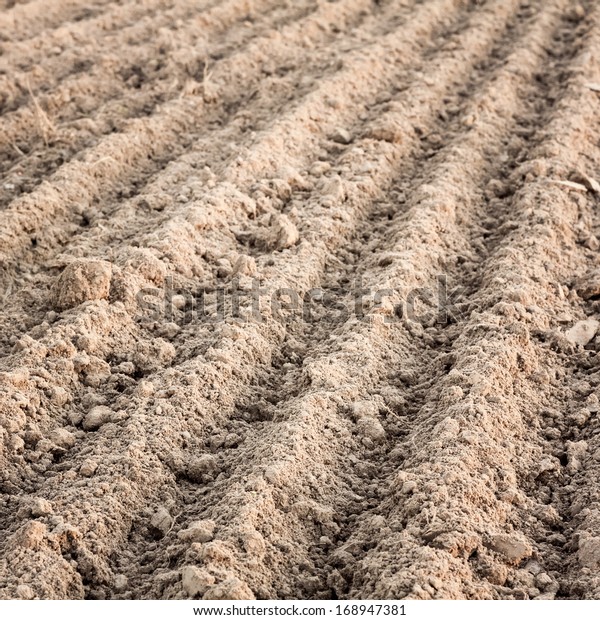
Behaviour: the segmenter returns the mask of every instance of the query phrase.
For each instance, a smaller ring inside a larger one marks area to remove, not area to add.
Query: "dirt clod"
[[[202,521],[194,521],[185,529],[178,531],[178,537],[184,541],[205,543],[213,539],[215,528],[215,522],[208,520]]]
[[[228,579],[217,585],[213,586],[207,590],[203,597],[204,600],[254,600],[255,596],[246,583],[237,578],[233,577]]]
[[[490,546],[495,551],[505,557],[507,561],[513,564],[518,564],[532,555],[532,548],[529,542],[517,535],[503,534],[492,536]]]
[[[105,261],[97,260],[76,260],[68,265],[58,278],[52,289],[52,303],[57,310],[67,310],[87,301],[105,299],[109,297],[112,269],[111,264]]]
[[[82,423],[84,430],[89,431],[95,431],[111,420],[113,414],[112,410],[108,407],[101,405],[92,408],[85,416]]]
[[[215,582],[215,577],[206,571],[195,566],[185,566],[182,570],[182,585],[187,595],[191,598],[202,598],[203,596]]]
[[[594,319],[589,319],[577,322],[573,327],[566,331],[565,335],[568,341],[574,345],[585,346],[594,338],[600,326],[600,322]]]

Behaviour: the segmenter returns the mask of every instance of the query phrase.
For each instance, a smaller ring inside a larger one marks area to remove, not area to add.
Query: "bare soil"
[[[556,599],[600,597],[600,185],[600,5],[586,0],[0,0],[0,597],[117,599],[378,598]]]

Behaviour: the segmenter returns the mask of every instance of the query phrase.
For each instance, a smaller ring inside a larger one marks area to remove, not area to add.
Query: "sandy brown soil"
[[[600,203],[600,5],[586,0],[1,0],[0,9],[0,598],[485,598],[508,599],[600,598]]]

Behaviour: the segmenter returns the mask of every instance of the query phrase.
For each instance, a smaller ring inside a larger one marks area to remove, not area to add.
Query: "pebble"
[[[180,332],[181,328],[177,323],[173,322],[169,322],[161,327],[160,332],[161,336],[169,339],[173,339]]]
[[[360,418],[357,424],[357,428],[362,435],[370,439],[374,442],[380,442],[384,440],[386,436],[385,430],[379,420],[374,417],[367,416]]]
[[[206,475],[212,474],[218,470],[217,462],[215,457],[208,454],[204,454],[197,458],[191,460],[188,465],[188,477],[195,482],[203,482]]]
[[[173,306],[178,309],[181,310],[186,307],[187,301],[185,296],[180,294],[177,294],[172,296],[171,301]]]
[[[541,566],[537,561],[533,560],[531,560],[526,564],[525,569],[535,576],[539,575],[543,570]]]
[[[55,386],[51,389],[50,398],[52,403],[58,406],[63,406],[68,402],[69,398],[69,394],[65,388]]]
[[[321,188],[321,192],[330,205],[332,206],[336,203],[342,202],[346,197],[346,190],[342,179],[337,175],[324,181]]]
[[[31,600],[35,598],[35,594],[33,589],[29,586],[24,584],[20,584],[16,589],[15,594],[16,592],[16,598],[20,600]]]
[[[409,480],[405,482],[404,483],[401,490],[402,494],[408,495],[414,493],[417,489],[417,483],[414,481]]]
[[[582,299],[587,300],[600,295],[600,269],[596,269],[586,273],[585,275],[578,279],[575,285],[578,294]]]
[[[40,547],[47,536],[48,532],[46,525],[38,521],[29,521],[16,532],[13,536],[14,541],[20,546],[31,549],[36,549]]]
[[[135,372],[135,366],[132,362],[128,361],[124,361],[116,366],[114,369],[116,372],[128,375],[133,375]]]
[[[83,419],[84,419],[84,415],[81,411],[77,410],[73,410],[68,413],[68,418],[70,422],[73,426],[77,426],[82,423]]]
[[[349,131],[343,128],[336,128],[331,136],[331,138],[334,142],[342,144],[348,144],[352,141],[352,137]]]
[[[310,174],[314,176],[321,176],[327,172],[331,169],[331,163],[324,161],[317,161],[311,166],[310,170]]]
[[[256,274],[257,268],[256,262],[253,257],[245,255],[241,255],[237,260],[233,268],[232,274],[233,276],[238,275],[252,276]]]
[[[114,581],[113,581],[115,589],[118,591],[123,591],[127,588],[128,584],[128,578],[124,575],[122,574],[118,574],[114,576]]]
[[[373,418],[377,416],[379,412],[379,407],[376,402],[368,400],[362,400],[354,403],[352,407],[354,417],[358,421],[362,418],[366,417]]]
[[[154,392],[155,388],[154,384],[150,381],[146,380],[140,380],[135,391],[137,396],[143,397],[147,397],[151,396]]]
[[[537,587],[542,591],[547,589],[554,584],[554,581],[547,573],[543,572],[536,576],[535,582]]]

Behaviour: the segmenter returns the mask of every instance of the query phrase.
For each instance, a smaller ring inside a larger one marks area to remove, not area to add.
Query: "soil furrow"
[[[1,40],[17,41],[22,39],[29,38],[44,30],[56,27],[67,21],[78,21],[91,18],[104,11],[111,0],[96,0],[85,3],[80,0],[33,0],[24,4],[20,3],[0,13],[0,26]]]
[[[13,114],[4,124],[4,164],[0,164],[3,180],[0,190],[0,209],[20,195],[31,191],[58,168],[82,151],[90,149],[107,134],[123,130],[134,118],[152,115],[158,106],[193,91],[203,90],[203,81],[210,78],[208,58],[219,50],[219,56],[230,56],[247,46],[249,41],[292,21],[297,22],[316,8],[310,0],[307,4],[298,3],[297,13],[287,11],[267,16],[262,20],[256,20],[251,29],[244,23],[238,24],[239,34],[233,26],[226,31],[225,40],[235,42],[228,54],[222,51],[222,39],[218,39],[204,51],[192,47],[186,48],[183,39],[179,40],[180,47],[172,51],[171,59],[159,63],[157,71],[141,70],[146,63],[142,58],[161,56],[149,51],[158,49],[161,43],[154,41],[140,51],[139,58],[120,50],[123,66],[105,62],[98,68],[71,82],[67,79],[60,89],[41,103],[37,101]],[[228,25],[220,21],[216,23],[217,32],[221,31]],[[211,34],[205,27],[204,36]]]
[[[75,0],[20,2],[1,2],[0,25],[15,25],[2,43],[0,89],[3,135],[0,249],[0,598],[235,599],[258,598],[600,598],[600,523],[597,486],[600,397],[600,252],[598,110],[600,11],[593,0],[356,0],[284,2],[261,0],[99,1],[85,8]]]
[[[519,189],[514,198],[492,199],[488,219],[498,226],[499,201],[505,203],[504,241],[498,235],[490,257],[475,270],[483,280],[463,310],[468,316],[446,330],[452,346],[438,358],[435,380],[425,387],[425,399],[411,422],[409,434],[397,449],[402,453],[403,465],[390,477],[387,495],[377,513],[386,532],[374,549],[359,555],[358,568],[350,562],[354,589],[349,593],[380,597],[554,598],[563,586],[560,549],[566,543],[556,507],[552,505],[552,488],[561,477],[559,457],[570,452],[565,461],[575,459],[573,448],[557,452],[546,445],[557,396],[552,376],[548,374],[548,365],[561,377],[560,364],[535,335],[549,341],[557,339],[555,309],[561,306],[550,302],[556,288],[545,283],[560,281],[573,262],[566,248],[572,246],[573,219],[562,219],[569,209],[561,208],[561,217],[542,215],[543,209],[556,214],[558,202],[571,200],[550,182],[566,173],[576,142],[583,151],[578,132],[561,132],[560,143],[555,135],[532,149],[509,179]],[[568,70],[574,77],[551,115],[550,127],[564,127],[577,119],[571,110],[580,108],[582,96],[580,65],[593,46],[588,45]],[[556,65],[540,79],[556,89],[556,79],[576,47],[571,40],[572,22],[559,29]],[[351,542],[354,550],[373,537],[373,527],[367,523]],[[386,559],[396,546],[402,547],[401,560],[391,569]],[[494,179],[489,191],[504,194],[508,189]],[[548,119],[543,113],[536,124],[543,136]],[[522,234],[545,225],[548,234]],[[598,122],[585,105],[586,123]],[[547,87],[546,98],[552,103],[558,94]],[[552,263],[553,274],[547,256],[561,256]],[[561,391],[572,393],[561,381]],[[454,578],[438,578],[445,572]]]
[[[214,60],[229,56],[246,45],[248,40],[274,31],[286,23],[300,20],[317,7],[311,0],[296,5],[293,11],[278,8],[278,3],[272,1],[260,4],[261,14],[251,23],[234,8],[224,13],[224,4],[200,12],[195,19],[189,20],[177,30],[177,36],[163,31],[148,37],[142,45],[137,39],[134,45],[127,43],[129,37],[121,30],[119,40],[102,48],[102,55],[92,63],[79,55],[75,62],[85,70],[68,75],[55,87],[45,83],[45,93],[41,96],[30,93],[26,104],[2,118],[1,170],[15,187],[12,191],[19,190],[19,176],[38,178],[31,172],[21,170],[22,164],[37,158],[56,159],[66,159],[69,154],[90,146],[91,138],[116,131],[131,117],[149,115],[159,105],[188,91],[201,88],[201,83],[210,75]],[[56,68],[51,65],[46,73],[56,78]],[[19,83],[28,85],[29,78],[17,77]],[[366,1],[362,4],[368,8],[371,3]],[[45,145],[46,153],[38,153]]]
[[[371,400],[366,386],[376,384],[375,376],[386,376],[385,368],[395,363],[406,366],[406,360],[398,360],[398,347],[391,347],[380,322],[364,330],[352,319],[340,333],[320,315],[313,342],[324,342],[328,332],[335,341],[331,346],[303,344],[304,376],[298,377],[284,367],[283,378],[260,397],[252,399],[240,418],[240,426],[230,424],[223,430],[238,437],[231,456],[233,465],[220,461],[218,467],[223,476],[222,482],[203,494],[202,502],[187,520],[214,518],[219,526],[219,547],[226,556],[241,544],[235,564],[241,576],[262,596],[273,596],[256,575],[257,558],[264,564],[258,574],[268,581],[272,573],[278,574],[292,556],[292,564],[303,568],[302,573],[284,574],[284,584],[277,591],[277,596],[293,596],[299,589],[304,596],[329,596],[332,588],[339,597],[346,591],[345,578],[329,565],[325,571],[321,568],[330,557],[333,563],[346,562],[352,543],[327,555],[340,530],[340,514],[364,511],[363,518],[377,521],[378,514],[364,509],[377,502],[379,467],[389,470],[389,463],[379,463],[385,452],[381,447],[383,428],[378,419],[383,399],[380,394]],[[514,99],[503,103],[511,117],[518,108],[517,86],[511,81],[518,58],[525,84],[531,70],[523,60],[523,54],[517,52],[502,78],[482,96],[482,102],[492,108],[498,94],[507,88],[514,93]],[[420,284],[418,274],[402,274],[398,281],[388,274],[381,279],[380,268],[363,279],[378,286],[379,290],[398,290]],[[203,568],[216,575],[224,569],[221,558],[192,545],[184,560],[193,565],[203,564]],[[540,31],[547,33],[551,14],[530,33],[538,46],[538,54],[526,48],[531,55],[530,63],[540,67]],[[389,245],[372,257],[372,245],[363,250],[371,263],[391,264]],[[478,144],[481,132],[490,133],[490,118],[480,121],[470,135],[470,143]],[[507,136],[500,105],[496,105],[493,129],[503,137]],[[253,431],[244,431],[244,423],[257,417],[259,421],[274,415],[285,420],[270,424],[261,421]],[[299,385],[310,385],[306,394],[286,402],[284,395]],[[385,422],[392,433],[403,432],[402,424],[393,418]],[[286,544],[286,540],[303,540],[308,546],[303,556],[297,544]],[[337,285],[352,278],[336,273],[331,279]],[[354,417],[359,431],[348,429],[348,417]],[[361,458],[360,439],[368,450],[369,458]],[[189,486],[189,498],[197,496],[197,487]],[[346,453],[354,454],[354,461],[343,463]],[[411,330],[416,340],[424,335],[415,328]],[[456,165],[452,157],[439,168]],[[318,356],[318,348],[334,350]],[[354,469],[356,473],[345,478],[342,473]],[[417,261],[409,261],[411,265],[424,263],[424,256]],[[412,356],[418,355],[418,346],[412,345]],[[174,571],[166,571],[165,580],[174,576]],[[356,355],[361,355],[360,371],[356,363]],[[329,584],[324,583],[323,574],[329,574]],[[454,180],[451,176],[445,183],[451,187]],[[417,368],[419,372],[427,374],[427,368]],[[406,368],[406,376],[410,376],[412,368]],[[415,229],[423,222],[413,222]],[[339,262],[347,262],[347,254]]]
[[[128,263],[128,246],[123,247],[123,239],[152,230],[150,247],[157,251],[162,247],[170,256],[176,247],[162,242],[159,225],[175,215],[170,205],[181,211],[181,196],[186,203],[201,191],[202,177],[209,181],[214,175],[209,171],[208,178],[202,170],[208,164],[215,167],[215,162],[227,152],[220,144],[228,143],[237,149],[244,139],[239,134],[248,134],[247,114],[251,114],[258,124],[271,113],[272,109],[283,105],[281,98],[287,99],[292,87],[299,94],[304,88],[311,89],[311,83],[301,85],[291,70],[279,80],[270,80],[264,92],[255,93],[243,114],[231,113],[231,122],[221,129],[220,124],[203,136],[191,152],[176,160],[161,173],[134,199],[113,206],[109,203],[100,210],[84,207],[73,224],[74,232],[80,236],[76,239],[58,240],[68,246],[71,256],[89,254],[94,246],[101,248],[101,256],[105,255],[107,246],[115,246],[115,259]],[[251,64],[253,55],[260,55],[263,47],[270,47],[270,59],[285,62],[294,32],[302,32],[305,40],[312,34],[316,45],[324,35],[321,26],[328,21],[339,24],[347,18],[352,21],[357,2],[347,7],[343,5],[325,5],[323,9],[286,34],[281,59],[276,57],[274,45],[267,39],[251,48],[252,54],[242,53],[236,56],[223,69],[221,76],[231,76],[231,67],[237,66],[236,58],[242,57]],[[31,276],[16,275],[14,286],[9,287],[11,296],[3,311],[6,328],[3,334],[6,343],[25,328],[16,317],[22,314],[23,302],[31,309],[33,304],[45,313],[44,291],[49,286],[46,270]],[[71,260],[68,256],[53,257],[46,251],[42,254],[44,241],[37,236],[34,254],[37,263],[45,260],[53,269],[65,264],[64,259]],[[252,154],[257,160],[263,160],[270,135],[259,143]],[[182,176],[187,169],[190,180],[189,187],[179,187]],[[171,198],[164,193],[170,186],[175,193]],[[337,70],[335,57],[332,61],[332,72]],[[12,293],[23,290],[24,298]],[[32,289],[36,291],[35,302],[30,293]],[[195,207],[187,209],[192,213],[199,210]],[[320,57],[327,61],[327,56],[321,52]],[[35,321],[36,312],[31,312],[31,318]],[[235,89],[230,96],[235,99]],[[227,158],[235,159],[235,153]],[[214,153],[214,144],[219,145]],[[217,212],[213,217],[220,217]]]
[[[65,165],[41,188],[13,202],[6,212],[0,236],[0,246],[11,249],[11,253],[19,248],[24,249],[31,245],[31,239],[25,238],[21,224],[25,212],[32,215],[28,229],[35,234],[36,229],[47,225],[51,217],[55,222],[69,216],[74,203],[90,205],[112,187],[121,183],[134,183],[135,174],[156,167],[155,161],[171,155],[173,142],[187,134],[206,114],[207,108],[213,108],[213,112],[222,111],[222,106],[238,105],[249,95],[242,87],[250,88],[262,73],[258,60],[264,57],[267,46],[275,54],[278,50],[284,58],[291,41],[275,41],[265,40],[262,45],[254,47],[253,56],[240,54],[215,68],[214,80],[216,91],[209,99],[219,98],[218,107],[205,102],[205,93],[196,94],[192,93],[186,94],[178,100],[165,104],[149,118],[132,120],[126,131],[105,138],[95,147],[83,155],[80,160]],[[233,92],[233,102],[224,91],[237,73],[232,72],[234,62],[252,70],[245,78],[247,83],[236,81],[230,88]],[[311,31],[304,33],[298,28],[290,27],[288,35],[297,41],[303,35],[310,37]],[[312,26],[312,36],[318,39],[322,35],[318,31],[318,24]],[[59,191],[63,198],[59,201],[53,198]],[[98,185],[98,177],[102,177],[102,186]],[[332,5],[331,12],[335,15],[335,5]],[[185,139],[192,142],[189,133]]]
[[[179,27],[178,20],[187,19],[191,16],[214,5],[216,0],[204,0],[200,3],[189,0],[174,0],[167,10],[159,10],[165,4],[160,0],[146,0],[142,2],[133,2],[111,6],[104,13],[90,19],[77,22],[67,23],[53,30],[48,30],[25,41],[3,41],[2,48],[1,66],[7,81],[2,83],[7,86],[13,84],[13,88],[7,88],[4,94],[3,109],[13,109],[29,94],[26,85],[10,79],[21,71],[22,81],[26,81],[35,95],[40,90],[47,90],[68,75],[85,70],[86,64],[77,63],[77,56],[86,62],[98,55],[98,44],[108,47],[119,41],[125,45],[144,44],[152,34],[164,28],[171,30]],[[75,41],[79,46],[75,55],[71,46]],[[34,71],[37,65],[42,71]],[[50,66],[55,73],[51,74]]]
[[[256,363],[263,364],[268,361],[270,354],[270,348],[269,341],[272,337],[276,343],[280,337],[281,329],[277,324],[271,324],[267,326],[272,335],[265,340],[264,327],[262,330],[256,329],[249,329],[245,335],[246,341],[243,345],[242,350],[237,353],[238,357],[247,358],[251,363],[248,368],[248,372],[252,373],[252,368]],[[193,381],[193,385],[197,385],[197,389],[203,384],[211,391],[209,377],[213,377],[212,382],[224,386],[223,381],[228,375],[228,371],[222,368],[221,363],[217,360],[222,360],[228,356],[226,351],[213,350],[213,352],[207,351],[206,359],[212,359],[214,363],[205,364],[203,360],[199,359],[189,363],[187,367],[194,368],[197,375]],[[108,325],[115,317],[108,318],[104,322],[98,315],[97,311],[90,307],[88,312],[81,313],[78,320],[65,325],[68,329],[68,333],[72,333],[76,334],[78,330],[78,325],[89,325],[90,321],[96,321],[97,326],[100,330],[105,329],[111,330]],[[109,500],[107,496],[106,507],[114,514],[116,515],[117,505],[130,506],[131,502],[135,502],[139,501],[138,491],[134,491],[124,479],[122,486],[127,498],[123,497],[119,490],[115,497],[111,491],[110,496],[114,498]],[[97,535],[101,535],[102,540],[115,540],[119,537],[113,527],[127,527],[127,521],[118,525],[110,521],[108,522],[103,522],[102,526],[98,525],[96,529]],[[509,16],[511,7],[496,7],[496,13],[492,19],[488,19],[487,26],[493,32],[497,31],[500,27],[497,22],[498,14],[502,15]],[[170,408],[172,403],[177,402],[178,398],[177,390],[171,394],[168,405],[164,409],[160,405],[153,415],[161,415],[164,410],[167,414],[167,410],[171,416]],[[97,562],[94,562],[95,570],[99,575],[108,569],[98,555]],[[98,433],[98,438],[92,447],[95,452],[103,443],[108,438],[102,434]],[[77,588],[77,580],[71,571],[69,579],[68,587]],[[138,424],[137,415],[130,423],[126,432],[129,433]],[[473,53],[478,54],[484,54],[486,43],[482,42]],[[384,158],[380,163],[385,164],[385,154],[391,147],[386,145],[385,141],[382,141],[383,154]],[[93,578],[95,584],[102,584],[103,579],[97,576]],[[47,573],[49,576],[54,574],[54,569],[51,562]],[[182,376],[183,368],[174,369],[175,375]],[[154,354],[159,356],[166,354],[167,356],[171,353],[165,349],[162,353],[157,352]],[[60,332],[59,328],[53,330],[55,335],[53,340],[57,338]],[[187,392],[194,389],[187,379],[188,386]],[[306,247],[302,260],[308,252],[310,255],[310,249]],[[443,89],[442,92],[436,92],[434,96],[439,97],[443,95]],[[210,397],[206,402],[206,397],[198,402],[205,402],[210,403]],[[91,371],[91,367],[84,362],[84,367]],[[125,342],[125,349],[131,347],[130,343]],[[89,348],[89,339],[87,343],[80,342]],[[462,65],[460,70],[465,71],[464,65]],[[125,498],[125,505],[120,504]],[[129,457],[124,457],[127,461],[129,464]],[[60,481],[55,479],[54,482],[58,482],[60,487]],[[46,581],[46,589],[50,582]],[[98,361],[97,355],[92,356]],[[457,66],[454,61],[451,66]],[[92,377],[97,373],[91,372]],[[115,308],[118,313],[123,312]],[[93,382],[97,379],[93,378],[90,380]],[[221,400],[225,396],[221,393]],[[93,579],[89,575],[86,579]],[[261,330],[264,335],[259,335]],[[92,364],[97,366],[97,361]],[[273,285],[278,284],[274,280]],[[95,319],[90,315],[96,315]],[[172,383],[172,379],[166,379]],[[74,506],[71,507],[77,512]],[[125,465],[129,469],[130,465]],[[43,493],[47,493],[47,488]],[[106,531],[106,535],[101,533]],[[451,80],[450,76],[446,79]],[[105,327],[101,326],[103,322]],[[61,478],[62,474],[57,477]],[[375,178],[372,182],[376,182]],[[143,389],[147,389],[146,385]],[[175,462],[172,466],[176,466]],[[30,349],[29,353],[33,352]],[[133,477],[133,472],[130,472]],[[110,529],[110,534],[107,533]],[[117,503],[114,503],[115,499]]]

